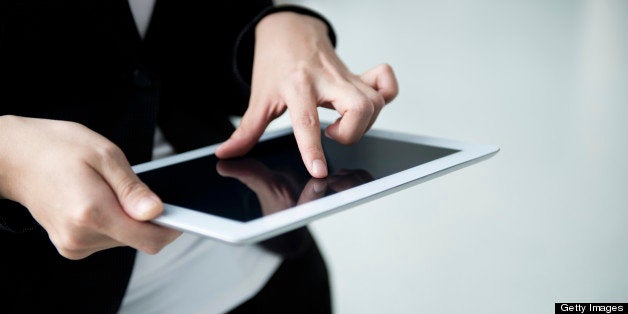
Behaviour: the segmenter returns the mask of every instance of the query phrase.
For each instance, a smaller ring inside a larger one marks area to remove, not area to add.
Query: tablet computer
[[[246,244],[255,243],[303,226],[314,220],[389,194],[472,164],[490,157],[498,152],[499,148],[495,146],[375,129],[369,131],[354,145],[342,145],[322,135],[322,143],[328,168],[328,176],[323,179],[312,178],[303,164],[291,127],[266,132],[252,150],[245,156],[232,159],[219,159],[214,154],[217,144],[137,165],[132,168],[138,175],[164,202],[164,212],[153,222],[186,232],[190,232],[234,244]]]

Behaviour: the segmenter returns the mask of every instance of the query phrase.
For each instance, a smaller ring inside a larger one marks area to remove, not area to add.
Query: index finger
[[[117,209],[108,210],[108,215],[104,215],[108,221],[104,222],[103,231],[111,238],[119,242],[149,254],[156,254],[164,247],[175,240],[181,233],[181,231],[159,225],[149,222],[137,221],[127,216],[123,213],[122,208]]]
[[[135,220],[124,211],[121,204],[118,200],[111,187],[106,184],[102,184],[97,190],[94,190],[95,195],[99,195],[99,200],[90,211],[91,223],[87,226],[93,229],[119,243],[127,245],[150,254],[154,254],[178,237],[181,233],[180,231],[166,227],[160,226],[151,222]],[[109,240],[106,244],[114,246]]]
[[[304,90],[299,90],[300,94],[296,95],[290,93],[288,101],[288,109],[298,147],[305,165],[311,175],[317,178],[323,178],[327,176],[327,166],[321,142],[321,131],[319,118],[318,114],[316,97],[311,89],[307,88]]]

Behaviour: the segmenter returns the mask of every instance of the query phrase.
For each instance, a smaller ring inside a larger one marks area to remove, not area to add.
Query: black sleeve
[[[323,21],[328,26],[328,34],[333,46],[336,47],[336,35],[331,24],[327,19],[317,12],[305,7],[294,5],[276,5],[265,9],[256,16],[245,28],[240,34],[236,41],[235,53],[233,62],[234,72],[239,81],[244,85],[246,89],[250,89],[250,86],[252,78],[253,56],[255,41],[254,34],[257,23],[266,16],[273,13],[285,11],[289,11],[310,16],[315,17]]]
[[[22,233],[32,231],[41,227],[39,225],[34,219],[26,208],[17,202],[5,199],[0,199],[0,232]]]

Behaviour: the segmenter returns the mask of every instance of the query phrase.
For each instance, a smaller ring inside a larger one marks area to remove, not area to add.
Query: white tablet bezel
[[[382,130],[372,129],[365,135],[457,150],[457,152],[394,174],[383,177],[355,187],[266,216],[246,222],[241,222],[169,204],[164,204],[164,213],[152,222],[186,232],[191,232],[233,244],[248,244],[258,242],[305,225],[314,220],[365,202],[414,185],[475,163],[495,155],[499,150],[498,146],[464,142],[447,139]],[[144,163],[133,166],[134,172],[139,173],[213,154],[218,144],[202,148]],[[282,129],[266,132],[259,141],[266,141],[292,132],[291,126]]]

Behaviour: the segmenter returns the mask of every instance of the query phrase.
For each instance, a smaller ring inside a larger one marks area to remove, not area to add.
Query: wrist
[[[281,30],[286,31],[296,32],[296,30],[301,31],[306,31],[311,34],[317,35],[317,37],[328,37],[329,28],[328,25],[321,20],[315,17],[291,11],[280,11],[267,15],[261,19],[256,26],[256,35],[272,30],[273,31]]]
[[[250,87],[253,64],[253,56],[257,38],[258,24],[268,16],[286,12],[297,14],[293,16],[298,16],[302,15],[317,18],[325,24],[328,37],[333,49],[336,44],[336,36],[332,26],[325,17],[310,9],[296,5],[275,5],[265,9],[241,32],[236,41],[235,48],[235,54],[233,60],[233,67],[236,78],[241,82],[244,89],[249,91]],[[271,21],[280,16],[276,15],[275,17],[266,20],[266,22]],[[269,33],[269,36],[279,37],[275,34]],[[260,33],[267,33],[260,28]],[[281,16],[283,20],[286,16]],[[269,23],[271,26],[275,23]],[[286,31],[285,29],[280,31]]]
[[[336,35],[333,28],[331,24],[324,16],[313,10],[299,5],[283,4],[285,5],[278,5],[271,7],[266,10],[260,15],[259,20],[255,24],[257,25],[260,21],[265,19],[270,16],[274,15],[273,19],[281,16],[280,13],[292,13],[294,17],[298,17],[302,18],[308,16],[318,21],[323,23],[326,27],[326,34],[334,47],[336,44]]]
[[[327,25],[317,18],[293,12],[284,11],[271,14],[267,16],[258,23],[255,30],[256,46],[263,46],[268,47],[274,51],[288,52],[292,51],[295,52],[301,49],[317,49],[321,47],[327,47],[327,49],[333,49],[333,44],[329,38]]]
[[[0,115],[0,200],[6,199],[4,190],[6,183],[5,184],[6,179],[5,176],[7,168],[8,136],[7,136],[10,126],[8,125],[13,116],[7,115]]]
[[[0,118],[0,200],[7,199],[12,199],[9,191],[11,187],[13,168],[16,160],[12,153],[18,148],[19,142],[15,142],[15,134],[20,134],[15,131],[17,121],[18,122],[21,117],[11,115],[1,115]]]

